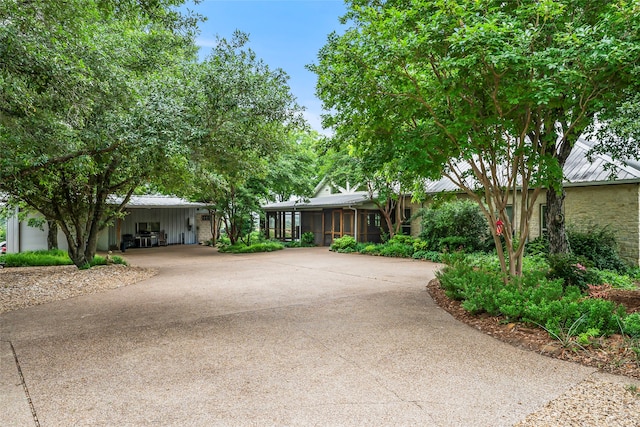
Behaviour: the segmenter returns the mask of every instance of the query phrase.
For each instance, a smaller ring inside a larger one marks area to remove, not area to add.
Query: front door
[[[354,235],[354,211],[339,209],[332,210],[326,210],[324,213],[324,245],[328,246],[332,243],[334,239],[342,237],[345,235]]]

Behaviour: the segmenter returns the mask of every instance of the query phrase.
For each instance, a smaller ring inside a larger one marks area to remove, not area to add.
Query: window
[[[505,208],[505,212],[509,220],[512,224],[513,226],[514,216],[514,212],[513,205],[507,205]]]
[[[160,223],[158,222],[138,222],[140,223],[136,223],[136,232],[139,234],[145,234],[153,232],[159,232],[160,230]]]
[[[381,218],[380,213],[369,213],[367,216],[367,226],[370,227],[374,227],[379,228],[381,223]]]
[[[401,231],[403,235],[411,236],[411,210],[410,208],[406,208],[404,209],[403,222],[401,227]]]
[[[540,205],[540,235],[542,236],[547,234],[547,220],[546,216],[547,212],[547,206],[543,204],[544,205]]]

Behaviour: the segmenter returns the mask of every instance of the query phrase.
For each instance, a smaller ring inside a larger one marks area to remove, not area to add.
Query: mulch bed
[[[461,307],[461,302],[452,300],[447,297],[438,280],[434,279],[427,285],[427,290],[436,303],[458,320],[487,334],[517,347],[536,352],[555,358],[570,361],[597,368],[602,371],[640,379],[640,347],[636,354],[631,347],[629,339],[619,335],[597,339],[594,344],[581,349],[577,346],[563,347],[560,342],[550,337],[546,331],[540,328],[520,323],[509,323],[502,317],[490,316],[486,314],[476,315],[471,314]],[[640,311],[640,290],[631,291],[611,290],[606,293],[605,298],[624,305],[629,313]],[[635,346],[640,346],[640,342],[636,341]]]

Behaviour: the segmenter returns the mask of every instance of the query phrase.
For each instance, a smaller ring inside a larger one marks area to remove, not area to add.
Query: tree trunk
[[[53,220],[47,220],[48,229],[47,238],[47,244],[48,250],[58,249],[58,237],[57,239],[58,228],[57,223]]]
[[[559,193],[551,189],[548,190],[546,196],[547,209],[546,214],[546,221],[548,233],[549,251],[552,254],[566,253],[570,250],[566,233],[563,209],[565,194],[564,188],[561,188]]]

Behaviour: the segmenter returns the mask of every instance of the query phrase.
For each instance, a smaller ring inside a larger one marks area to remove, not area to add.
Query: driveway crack
[[[24,390],[26,398],[28,402],[34,422],[36,427],[40,427],[40,423],[38,419],[36,411],[32,400],[25,380],[15,348],[11,341],[7,341],[11,349],[15,362],[20,381]]]

